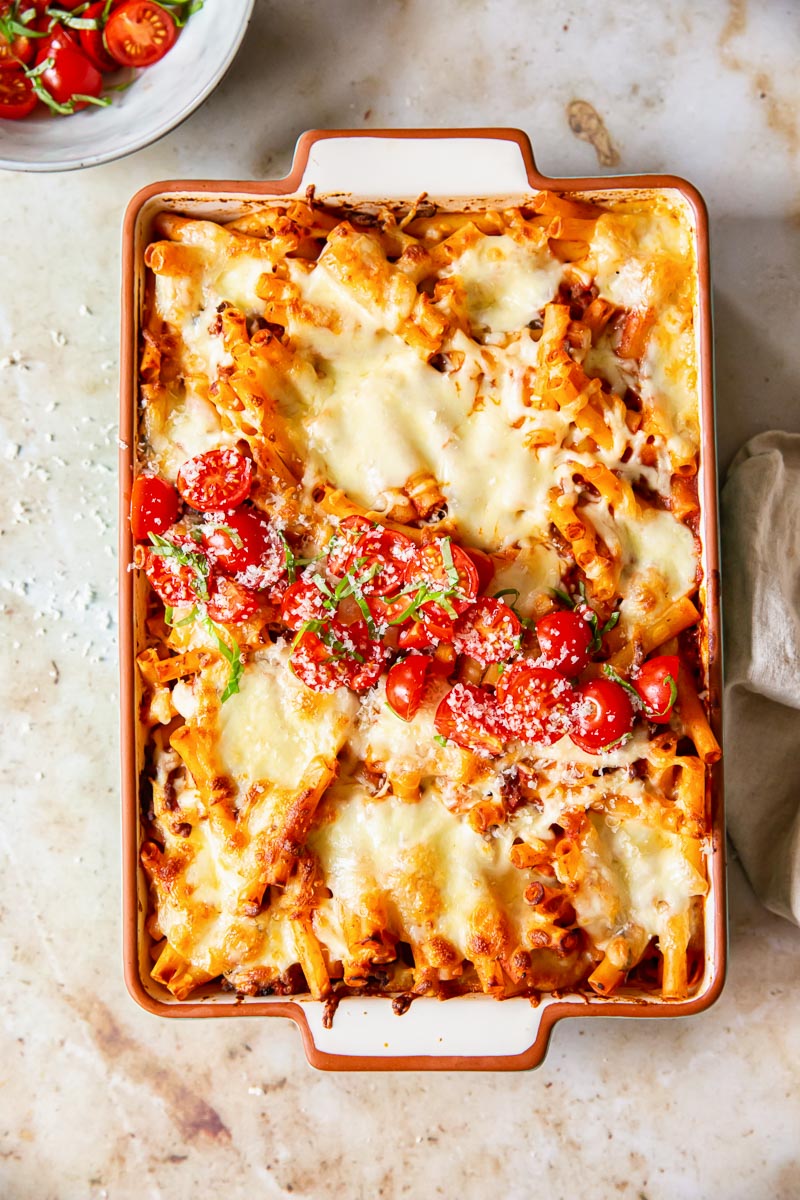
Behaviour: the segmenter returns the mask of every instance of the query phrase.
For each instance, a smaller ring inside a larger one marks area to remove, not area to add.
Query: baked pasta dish
[[[138,451],[131,512],[139,624],[140,719],[144,740],[141,861],[149,884],[153,977],[181,1001],[212,980],[242,995],[384,994],[404,998],[483,992],[498,998],[568,991],[686,997],[703,973],[707,843],[706,774],[720,754],[704,705],[705,645],[697,480],[699,448],[695,265],[691,225],[680,202],[663,195],[595,204],[542,191],[519,209],[454,213],[419,204],[404,212],[337,210],[308,199],[269,203],[228,224],[161,213],[146,254]]]

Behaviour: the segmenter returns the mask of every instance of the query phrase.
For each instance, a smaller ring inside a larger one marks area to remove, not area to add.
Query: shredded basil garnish
[[[234,640],[232,648],[224,639],[225,631],[206,614],[203,619],[203,625],[211,635],[216,643],[220,652],[228,663],[230,669],[227,684],[220,698],[220,703],[224,704],[231,696],[239,692],[239,684],[244,668],[244,663],[238,643]]]
[[[641,698],[636,690],[629,681],[619,674],[611,664],[605,663],[602,669],[605,676],[625,689],[635,700],[637,707],[641,704]]]

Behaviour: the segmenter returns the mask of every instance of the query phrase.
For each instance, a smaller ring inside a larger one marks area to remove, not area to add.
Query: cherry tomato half
[[[486,589],[493,578],[495,573],[495,569],[494,562],[488,554],[481,550],[474,548],[469,548],[465,547],[464,552],[471,560],[476,569],[478,580],[478,594],[483,593]]]
[[[677,695],[677,685],[680,662],[678,655],[662,655],[650,659],[644,663],[632,681],[634,688],[642,700],[647,718],[654,723],[668,723]]]
[[[174,19],[166,10],[152,0],[127,0],[120,7],[111,13],[105,28],[105,41],[109,54],[118,64],[128,67],[147,67],[159,61],[173,46],[177,37],[177,29]]]
[[[99,21],[106,6],[106,0],[96,0],[81,14],[84,19],[95,20],[99,23],[97,28],[82,28],[77,31],[79,43],[83,52],[98,70],[104,73],[114,72],[119,69],[119,64],[109,53],[106,47],[102,30]],[[119,7],[119,0],[112,7]]]
[[[179,562],[174,556],[158,554],[150,548],[146,553],[145,572],[152,587],[166,606],[192,605],[198,602],[198,577],[191,565]],[[177,548],[190,552],[197,551],[197,546],[188,538],[183,536],[170,539]]]
[[[223,623],[237,623],[245,620],[258,610],[260,599],[256,592],[224,576],[211,575],[208,581],[209,598],[206,602],[207,613],[213,620]]]
[[[229,512],[210,513],[212,528],[204,532],[203,543],[208,556],[216,566],[245,586],[255,589],[271,588],[286,571],[286,558],[283,544],[270,523],[252,506],[245,504]]]
[[[81,50],[69,32],[61,26],[56,26],[47,38],[42,39],[37,49],[36,62],[38,66],[48,60],[52,60],[52,65],[43,70],[39,77],[43,85],[58,104],[67,105],[75,95],[99,96],[103,86],[102,75]],[[87,107],[87,101],[75,101],[74,112]]]
[[[508,606],[497,599],[481,597],[456,621],[453,632],[453,644],[458,654],[466,654],[486,666],[490,663],[503,662],[518,650],[522,627],[519,620]]]
[[[609,679],[595,679],[580,686],[575,690],[574,721],[571,738],[576,745],[590,753],[598,753],[611,748],[633,730],[634,712],[628,694],[622,686]]]
[[[249,493],[252,481],[252,465],[250,460],[232,448],[220,448],[203,453],[185,462],[178,472],[177,487],[184,500],[193,508],[205,512],[236,507],[243,502]]]
[[[172,485],[158,476],[152,475],[140,475],[135,479],[132,487],[130,520],[132,535],[136,541],[145,541],[150,533],[161,534],[176,522],[181,506],[178,494]]]
[[[311,689],[318,692],[331,692],[342,685],[356,691],[362,691],[372,686],[379,678],[389,654],[384,646],[370,639],[366,624],[362,621],[348,626],[332,621],[328,627],[328,643],[316,633],[308,632],[302,635],[292,653],[291,666],[297,677]]]
[[[30,82],[20,68],[16,70],[3,70],[0,74],[0,119],[16,120],[23,119],[31,113],[39,102]]]
[[[323,594],[311,580],[300,579],[288,587],[283,595],[280,618],[289,628],[296,631],[302,628],[309,621],[324,620],[331,615],[325,607]]]
[[[492,693],[486,689],[466,683],[457,683],[444,697],[437,708],[434,723],[439,734],[465,748],[495,756],[502,753],[508,736],[502,714]]]
[[[0,70],[17,68],[22,64],[28,64],[34,56],[35,52],[33,40],[23,35],[18,35],[10,41],[0,33]]]
[[[536,634],[547,665],[570,677],[578,675],[588,664],[593,637],[590,626],[578,612],[567,610],[561,610],[542,617],[536,623]]]
[[[531,665],[526,661],[514,664],[499,678],[496,693],[508,724],[515,737],[524,742],[551,745],[571,730],[574,690],[570,682],[561,673],[549,668]]]
[[[412,585],[424,585],[433,591],[449,592],[448,601],[457,614],[463,612],[476,597],[478,589],[478,573],[475,565],[463,549],[446,539],[441,538],[416,548],[405,570],[405,583]],[[424,605],[422,611],[429,612],[434,621],[443,616],[448,617],[446,610],[433,600]]]
[[[410,655],[403,660],[394,664],[388,672],[386,683],[386,696],[388,704],[398,717],[405,721],[410,721],[418,710],[424,694],[426,681],[431,662],[429,657],[422,655]]]
[[[364,595],[381,597],[394,593],[401,585],[406,567],[414,552],[414,543],[403,534],[379,527],[362,533],[345,563],[345,573],[350,572],[362,580],[361,589]]]
[[[415,620],[400,630],[398,638],[398,644],[401,649],[408,650],[418,650],[432,648],[436,643],[437,639],[425,623],[419,620]]]
[[[377,527],[366,518],[356,515],[344,519],[337,528],[326,549],[327,556],[326,569],[329,574],[337,578],[343,577],[346,572],[348,563],[354,548],[362,534],[373,530]]]

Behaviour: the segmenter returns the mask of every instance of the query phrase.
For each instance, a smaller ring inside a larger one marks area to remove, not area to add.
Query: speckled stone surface
[[[0,1195],[5,1200],[182,1200],[186,1197],[418,1198],[622,1197],[626,1200],[795,1200],[800,1194],[800,931],[761,910],[735,863],[731,864],[731,970],[722,1000],[703,1016],[671,1022],[568,1021],[557,1028],[544,1067],[523,1075],[320,1075],[307,1067],[295,1027],[278,1021],[162,1022],[139,1011],[123,989],[121,966],[115,576],[116,398],[119,224],[127,198],[144,183],[167,177],[276,177],[288,169],[294,140],[304,128],[511,124],[531,133],[540,169],[557,174],[615,170],[666,170],[687,176],[706,194],[712,213],[721,459],[724,466],[744,439],[761,428],[799,426],[800,336],[797,277],[800,242],[800,28],[792,0],[706,4],[621,0],[556,4],[535,0],[338,0],[281,4],[260,0],[244,49],[217,94],[177,132],[128,160],[68,176],[0,175],[0,705],[2,709],[0,927],[3,1042],[0,1064]],[[605,124],[594,144],[582,139],[588,108]]]

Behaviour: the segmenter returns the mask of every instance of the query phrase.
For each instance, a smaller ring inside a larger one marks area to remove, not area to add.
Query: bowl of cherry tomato
[[[177,126],[197,108],[226,74],[245,33],[256,0],[0,0],[0,167],[19,170],[56,171],[95,165],[122,157],[153,142]]]

